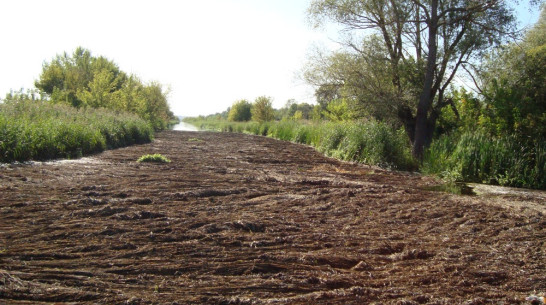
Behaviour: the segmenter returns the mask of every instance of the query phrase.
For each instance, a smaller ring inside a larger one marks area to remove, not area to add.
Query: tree
[[[167,91],[163,89],[162,85],[156,82],[153,82],[148,85],[143,87],[141,93],[146,103],[145,102],[144,112],[139,115],[149,121],[156,130],[162,130],[168,127],[169,122],[174,118],[174,114],[170,111],[167,99],[168,93],[168,89]]]
[[[231,121],[238,122],[249,121],[251,118],[251,109],[252,105],[248,101],[243,99],[235,102],[230,109],[228,113],[228,120]]]
[[[317,87],[315,94],[319,105],[326,111],[330,103],[343,100],[346,105],[345,109],[350,112],[346,117],[372,117],[378,120],[386,121],[398,127],[407,123],[406,116],[399,116],[400,113],[404,114],[403,109],[409,109],[416,101],[416,85],[409,81],[401,82],[397,88],[392,83],[390,66],[386,60],[388,54],[381,42],[379,37],[373,35],[363,40],[362,45],[357,53],[352,50],[340,50],[327,55],[318,50],[310,60],[304,71],[304,79],[309,83]],[[405,73],[409,76],[404,79],[411,80],[409,73]]]
[[[265,122],[270,121],[274,119],[274,111],[272,105],[271,97],[261,96],[255,99],[255,101],[252,106],[252,120],[260,122]]]
[[[58,55],[53,59],[51,63],[44,63],[40,77],[34,84],[38,89],[50,96],[53,102],[64,103],[77,107],[84,106],[93,106],[91,107],[103,106],[104,95],[120,89],[127,76],[117,65],[103,57],[93,57],[90,51],[79,47],[70,55],[66,52],[62,55]],[[92,105],[87,105],[88,101]]]
[[[153,82],[145,85],[135,76],[129,76],[125,73],[113,62],[103,57],[93,57],[90,51],[80,47],[75,50],[71,56],[66,53],[57,56],[49,63],[43,65],[42,72],[35,84],[42,94],[48,97],[50,102],[57,103],[64,103],[76,107],[107,108],[117,110],[132,112],[147,120],[157,129],[164,129],[175,118],[169,107],[167,100],[168,91],[163,90],[161,85]]]
[[[339,23],[349,31],[364,31],[375,34],[386,54],[383,62],[391,84],[395,108],[399,118],[403,123],[413,145],[412,151],[415,157],[421,158],[425,146],[430,143],[435,125],[442,108],[450,104],[451,100],[446,97],[447,89],[461,67],[490,47],[501,42],[504,36],[514,32],[514,17],[508,7],[507,1],[497,0],[482,1],[454,0],[316,0],[311,3],[309,11],[311,17],[318,25],[327,18]],[[404,101],[404,82],[413,82],[418,88],[416,103]],[[369,53],[349,40],[346,45],[357,54],[365,55]],[[414,79],[404,74],[422,76]],[[370,44],[365,42],[365,47]]]
[[[276,119],[280,120],[285,119],[302,120],[306,120],[311,119],[314,106],[310,104],[306,103],[298,103],[293,99],[289,99],[286,103],[284,107],[278,110],[275,110],[276,114]]]
[[[517,134],[521,139],[525,138],[535,141],[546,140],[546,6],[543,6],[539,20],[525,35],[522,41],[517,44],[513,43],[505,45],[489,54],[486,60],[479,70],[479,84],[475,83],[484,97],[485,107],[481,122],[492,134],[501,135],[511,133]]]

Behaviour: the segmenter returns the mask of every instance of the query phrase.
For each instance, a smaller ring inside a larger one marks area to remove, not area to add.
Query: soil
[[[498,194],[487,197],[454,195],[430,190],[438,181],[418,174],[390,171],[326,158],[310,147],[257,136],[223,133],[167,131],[159,134],[152,143],[104,152],[90,157],[74,160],[0,166],[0,304],[7,304],[423,304],[525,304],[528,295],[546,293],[546,225],[544,196]],[[135,162],[140,156],[159,152],[173,161],[165,164]]]

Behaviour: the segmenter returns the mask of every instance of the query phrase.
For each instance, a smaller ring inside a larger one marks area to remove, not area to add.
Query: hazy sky
[[[123,71],[136,74],[145,82],[157,81],[171,88],[169,102],[175,114],[192,116],[223,111],[236,100],[244,98],[252,100],[261,95],[271,96],[274,100],[274,107],[282,107],[291,97],[300,102],[314,102],[313,90],[297,77],[313,44],[334,47],[335,31],[328,33],[312,29],[306,22],[306,11],[310,0],[168,0],[139,1],[133,0],[98,0],[90,1],[68,0],[1,0],[0,5],[0,29],[2,44],[0,51],[0,97],[4,96],[10,89],[33,88],[33,83],[38,77],[44,62],[65,51],[70,53],[79,46],[89,49],[93,55],[106,57],[118,64]],[[522,18],[527,22],[535,22],[538,13]]]

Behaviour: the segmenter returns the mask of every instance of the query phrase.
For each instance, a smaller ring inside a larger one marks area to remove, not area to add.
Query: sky
[[[125,72],[136,75],[144,82],[157,81],[169,89],[169,103],[173,112],[178,115],[189,116],[206,115],[226,110],[236,100],[245,99],[252,101],[259,96],[271,96],[274,108],[280,108],[290,99],[310,103],[314,102],[314,89],[301,80],[300,73],[308,55],[316,46],[329,49],[336,48],[336,29],[314,29],[307,23],[306,12],[310,0],[125,0],[96,0],[92,1],[70,0],[2,0],[0,4],[0,31],[3,42],[0,51],[0,98],[11,90],[31,89],[41,73],[43,63],[64,52],[72,53],[79,45],[87,49],[95,56],[104,56],[113,61]],[[523,25],[535,22],[539,14],[522,7],[518,12]]]

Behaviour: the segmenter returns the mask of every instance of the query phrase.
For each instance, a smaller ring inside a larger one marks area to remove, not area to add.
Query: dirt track
[[[429,178],[339,162],[322,156],[309,147],[249,135],[187,132],[163,132],[153,143],[110,151],[81,160],[0,166],[0,304],[78,303],[99,304],[490,304],[525,304],[525,296],[546,293],[546,221],[543,202],[535,198],[494,197],[486,200],[425,190],[426,186],[436,182]],[[162,153],[173,161],[169,164],[140,164],[134,161],[145,153]],[[496,200],[530,202],[533,208],[498,205]]]

